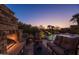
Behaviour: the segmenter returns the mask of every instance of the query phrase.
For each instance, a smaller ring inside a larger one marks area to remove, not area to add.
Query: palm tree
[[[69,21],[77,22],[78,26],[79,24],[79,13],[78,13],[74,15],[73,15],[71,20]]]
[[[51,29],[54,29],[54,26],[51,26]]]
[[[48,25],[47,28],[50,29],[51,29],[51,25]]]

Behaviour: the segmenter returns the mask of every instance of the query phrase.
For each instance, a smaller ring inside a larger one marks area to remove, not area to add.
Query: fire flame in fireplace
[[[7,38],[11,39],[17,42],[18,42],[18,38],[17,34],[11,34],[7,35]]]

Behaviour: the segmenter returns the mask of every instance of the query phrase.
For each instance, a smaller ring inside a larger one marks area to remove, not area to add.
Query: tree
[[[30,25],[31,24],[26,24],[20,21],[19,23],[18,21],[18,29],[21,29],[23,32],[23,34],[27,33],[30,34],[35,35],[35,33],[39,32],[39,31],[38,27]]]
[[[40,25],[39,28],[41,29],[45,29],[43,25]]]
[[[51,29],[51,25],[48,25],[47,28],[50,29]]]
[[[51,25],[48,25],[47,28],[48,31],[52,33],[54,33],[54,29],[55,27]]]
[[[78,26],[79,24],[79,13],[74,15],[73,15],[71,20],[69,21],[77,22]]]

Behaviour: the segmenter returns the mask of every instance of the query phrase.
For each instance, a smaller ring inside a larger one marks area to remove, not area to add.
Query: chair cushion
[[[52,46],[53,51],[57,54],[60,55],[64,55],[65,53],[64,54],[64,49],[58,46],[54,46],[53,48]]]
[[[75,49],[77,45],[77,41],[74,39],[68,38],[64,38],[61,44],[61,48],[62,47],[66,49]]]
[[[55,40],[54,39],[54,44],[59,45],[61,45],[63,38],[62,36],[57,36]]]

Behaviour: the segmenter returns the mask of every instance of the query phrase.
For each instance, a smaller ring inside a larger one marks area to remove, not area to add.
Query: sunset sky
[[[30,25],[37,26],[42,25],[46,27],[48,25],[50,25],[62,27],[67,27],[71,26],[69,25],[72,24],[69,20],[73,17],[71,16],[77,13],[79,13],[79,5],[75,4],[77,5],[70,5],[66,4],[68,5],[59,4],[61,5],[57,4],[59,5],[55,4],[48,4],[50,5],[42,4],[35,4],[37,5],[33,4],[14,4],[16,5],[12,4],[8,4],[10,5],[7,5],[11,10],[15,12],[15,14],[19,20],[27,24],[32,24]]]

